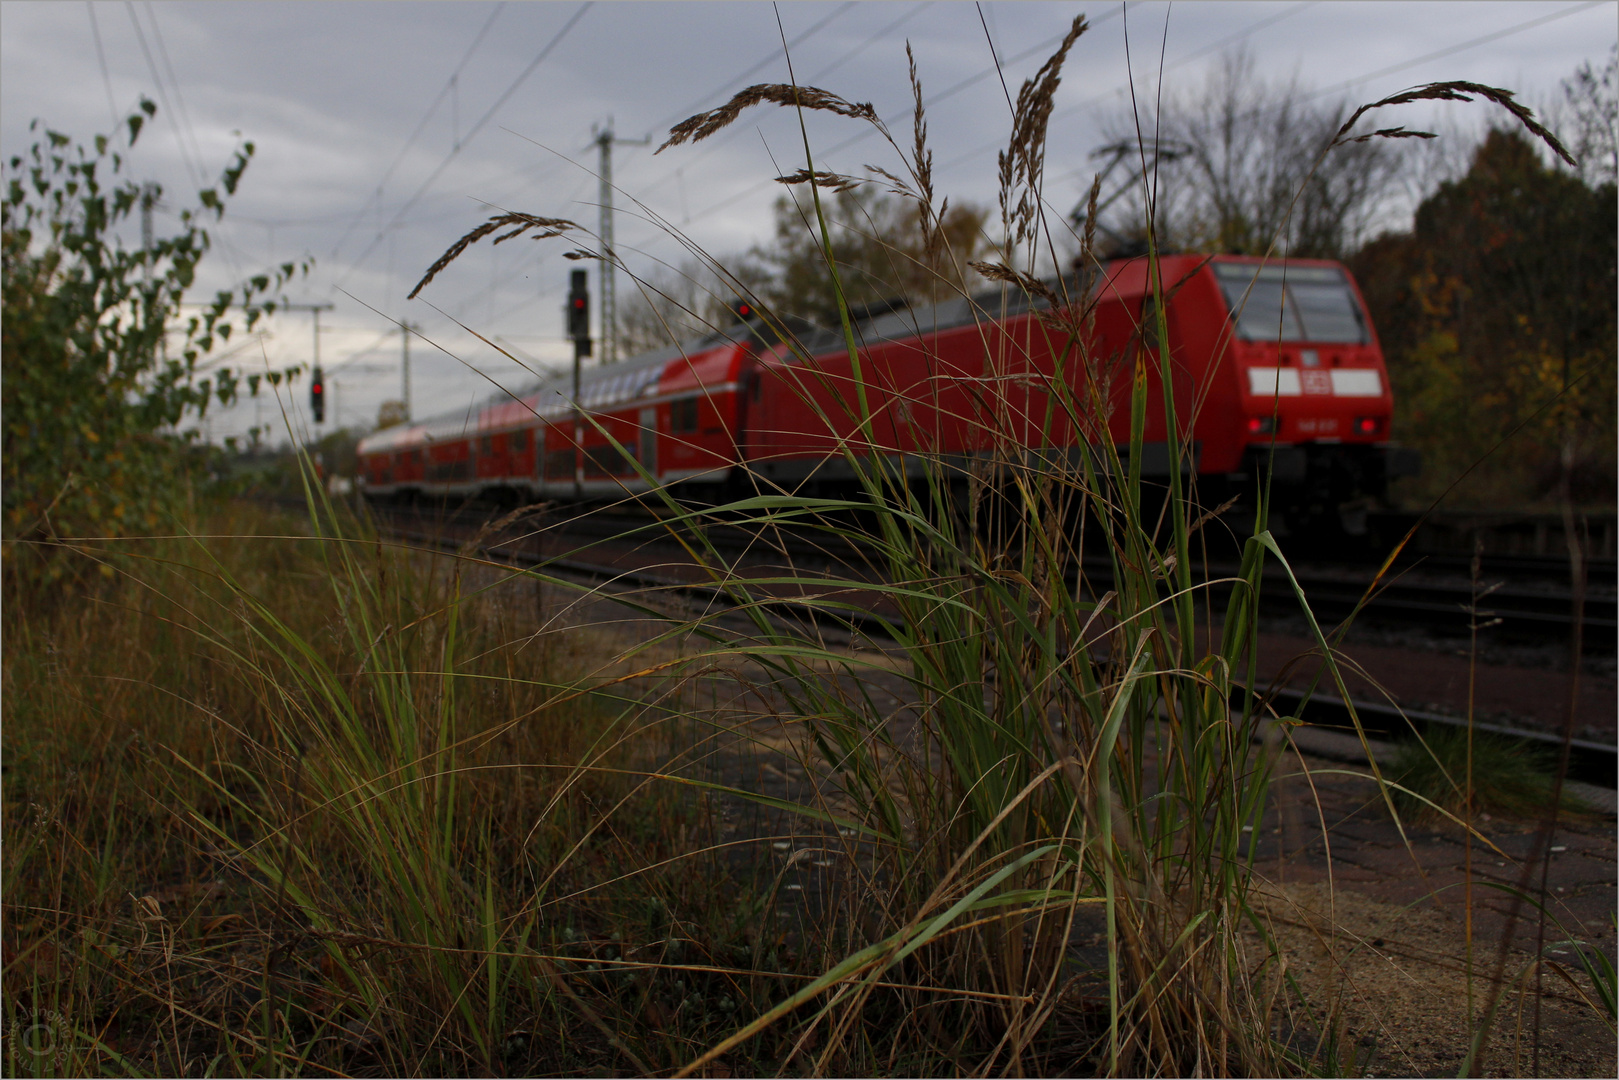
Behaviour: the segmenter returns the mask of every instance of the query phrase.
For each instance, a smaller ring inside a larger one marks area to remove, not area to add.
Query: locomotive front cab
[[[1270,481],[1273,503],[1291,526],[1363,533],[1366,510],[1386,499],[1389,479],[1416,471],[1413,457],[1387,443],[1393,404],[1383,357],[1357,286],[1341,264],[1320,260],[1269,261],[1223,256],[1208,265],[1229,314],[1226,370],[1236,383],[1237,408],[1226,415],[1236,441],[1245,447],[1238,473],[1249,482]]]

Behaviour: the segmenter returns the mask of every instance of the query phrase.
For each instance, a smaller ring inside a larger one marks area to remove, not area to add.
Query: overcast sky
[[[131,155],[133,174],[166,186],[156,228],[171,228],[201,181],[213,182],[241,134],[258,152],[215,235],[206,291],[284,260],[313,256],[317,267],[289,298],[335,306],[322,316],[320,349],[339,423],[369,427],[382,400],[399,397],[400,318],[414,321],[440,350],[418,339],[411,347],[415,415],[454,409],[532,376],[454,325],[457,319],[538,368],[567,361],[561,309],[570,263],[562,240],[479,244],[409,303],[404,298],[429,264],[496,208],[599,223],[594,130],[610,120],[621,139],[654,141],[614,149],[618,247],[630,269],[643,274],[684,255],[672,228],[712,254],[738,253],[770,237],[774,176],[803,166],[802,136],[786,110],[759,107],[712,141],[653,154],[671,125],[755,82],[787,81],[789,50],[796,79],[873,105],[908,140],[907,39],[917,55],[941,193],[994,205],[996,150],[1004,145],[1010,115],[989,42],[1012,92],[1043,63],[1078,11],[1093,25],[1070,53],[1051,126],[1046,198],[1063,212],[1088,188],[1102,124],[1126,107],[1131,66],[1141,93],[1162,78],[1168,88],[1197,88],[1226,51],[1245,47],[1264,75],[1360,102],[1436,79],[1466,79],[1510,88],[1540,108],[1581,63],[1602,64],[1617,35],[1615,2],[1222,2],[1117,4],[908,2],[682,3],[120,3],[0,3],[0,152],[26,153],[31,119],[81,138],[108,131],[146,95],[161,109]],[[868,163],[900,171],[897,157],[857,121],[816,116],[808,131],[820,166],[857,174]],[[314,338],[309,314],[277,315],[247,350],[223,361],[258,369],[308,360]],[[272,402],[213,415],[213,439],[280,416]],[[1450,107],[1445,124],[1475,131],[1490,115],[1477,104]],[[1384,118],[1393,123],[1434,122],[1421,110]],[[620,278],[620,304],[634,286]]]

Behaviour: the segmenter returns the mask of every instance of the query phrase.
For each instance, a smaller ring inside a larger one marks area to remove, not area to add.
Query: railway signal
[[[312,369],[312,379],[310,389],[310,405],[314,422],[318,425],[324,423],[324,381],[322,371],[318,365]]]
[[[573,340],[577,357],[590,356],[592,351],[589,327],[589,295],[587,270],[575,269],[570,274],[570,289],[567,300],[567,336]]]
[[[572,369],[572,398],[575,410],[574,437],[576,442],[581,437],[582,415],[580,411],[581,369],[582,360],[591,354],[591,340],[589,334],[589,306],[588,273],[583,268],[570,271],[570,288],[567,301],[567,330],[575,345]],[[575,497],[582,495],[577,464],[575,470]]]
[[[319,426],[324,423],[324,384],[320,360],[320,335],[319,316],[322,311],[332,310],[333,304],[301,304],[289,303],[282,306],[286,310],[305,310],[311,313],[313,320],[313,350],[311,372],[310,408],[314,423]]]
[[[738,299],[731,302],[727,305],[729,310],[740,322],[747,323],[758,315],[758,309],[749,301]]]

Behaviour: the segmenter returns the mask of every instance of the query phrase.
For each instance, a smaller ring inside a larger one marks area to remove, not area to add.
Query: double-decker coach
[[[752,353],[745,327],[584,373],[576,406],[570,378],[550,380],[516,395],[500,394],[463,412],[385,429],[362,439],[358,449],[367,497],[407,501],[419,498],[484,497],[500,501],[541,498],[607,497],[649,489],[648,474],[661,484],[701,482],[720,486],[730,480],[744,410],[737,391]]]

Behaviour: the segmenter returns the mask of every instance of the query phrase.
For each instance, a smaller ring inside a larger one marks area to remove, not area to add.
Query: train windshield
[[[1276,340],[1366,344],[1368,340],[1366,321],[1359,304],[1342,270],[1332,267],[1264,266],[1242,263],[1214,263],[1214,269],[1227,302],[1236,317],[1238,333],[1243,339],[1255,341]]]

